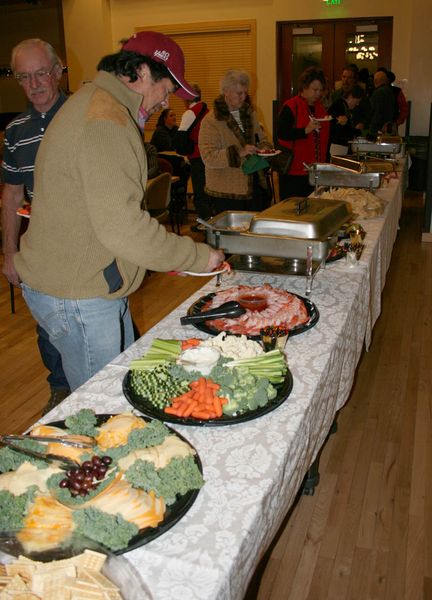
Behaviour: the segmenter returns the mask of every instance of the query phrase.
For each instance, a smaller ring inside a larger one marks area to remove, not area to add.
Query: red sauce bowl
[[[264,295],[254,294],[246,294],[238,297],[237,296],[237,300],[240,305],[247,310],[256,311],[260,311],[264,310],[267,306],[267,299]]]

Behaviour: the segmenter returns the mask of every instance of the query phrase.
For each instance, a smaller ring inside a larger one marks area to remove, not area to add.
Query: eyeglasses
[[[49,71],[42,69],[37,70],[33,73],[15,73],[15,77],[20,85],[25,85],[29,84],[32,78],[36,81],[42,83],[47,82],[57,64],[54,64]]]

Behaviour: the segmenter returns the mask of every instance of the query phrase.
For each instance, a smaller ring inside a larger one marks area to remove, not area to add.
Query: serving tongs
[[[0,439],[11,442],[27,440],[29,439],[40,442],[53,443],[59,443],[66,446],[81,448],[90,448],[96,445],[96,441],[93,437],[84,435],[68,434],[61,436],[36,436],[8,434],[9,435],[0,436]]]
[[[79,463],[71,458],[50,453],[37,451],[28,449],[14,443],[15,442],[30,439],[34,441],[60,443],[69,446],[87,448],[93,447],[97,441],[89,436],[80,436],[68,435],[63,437],[47,436],[5,435],[0,435],[0,444],[5,446],[17,452],[25,455],[52,463],[58,464],[60,468],[67,470],[73,467],[80,467]]]
[[[245,308],[235,301],[230,301],[220,305],[219,307],[196,314],[188,315],[180,318],[181,325],[185,325],[197,323],[208,320],[211,320],[221,318],[235,318],[240,316],[246,312]]]

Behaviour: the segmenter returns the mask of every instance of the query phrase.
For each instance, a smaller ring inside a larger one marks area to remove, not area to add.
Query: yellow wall
[[[70,70],[71,90],[76,89],[80,80],[92,78],[99,58],[107,51],[107,38],[111,41],[110,51],[117,51],[119,39],[132,35],[136,27],[221,20],[246,19],[255,19],[257,23],[257,104],[262,112],[266,128],[271,131],[271,108],[276,90],[276,57],[275,48],[276,22],[287,20],[330,19],[355,17],[393,16],[393,29],[392,68],[399,80],[404,80],[404,88],[409,99],[413,100],[411,127],[411,135],[428,135],[429,107],[432,97],[430,70],[428,63],[432,54],[432,37],[429,0],[407,0],[403,3],[386,0],[341,0],[341,7],[327,6],[320,0],[302,0],[296,3],[285,0],[191,0],[124,0],[78,0],[63,0],[66,42]]]
[[[100,59],[113,51],[111,24],[112,19],[108,0],[63,0],[63,14],[65,39],[70,91],[76,91],[84,81],[93,79],[96,72],[96,67]]]

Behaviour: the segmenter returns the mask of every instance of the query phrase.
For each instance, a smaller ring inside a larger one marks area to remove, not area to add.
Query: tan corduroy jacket
[[[245,175],[241,167],[243,160],[239,155],[239,151],[247,144],[253,144],[263,148],[271,146],[268,142],[259,124],[256,113],[249,105],[245,104],[240,111],[240,117],[243,124],[244,133],[230,113],[222,95],[215,100],[213,108],[202,121],[199,136],[199,147],[202,159],[205,164],[205,170],[206,182],[205,191],[211,196],[244,199],[250,199],[252,195],[252,176]]]
[[[136,123],[142,96],[131,90],[112,74],[100,72],[92,83],[85,85],[68,100],[55,116],[43,138],[36,161],[34,197],[29,229],[21,241],[21,249],[15,258],[15,265],[22,280],[30,287],[49,295],[64,298],[123,297],[135,291],[141,285],[146,268],[157,271],[182,270],[203,271],[209,261],[209,247],[194,243],[192,239],[171,234],[141,207],[147,180],[147,165],[142,137]],[[120,284],[110,291],[108,283],[117,280],[120,274]]]

